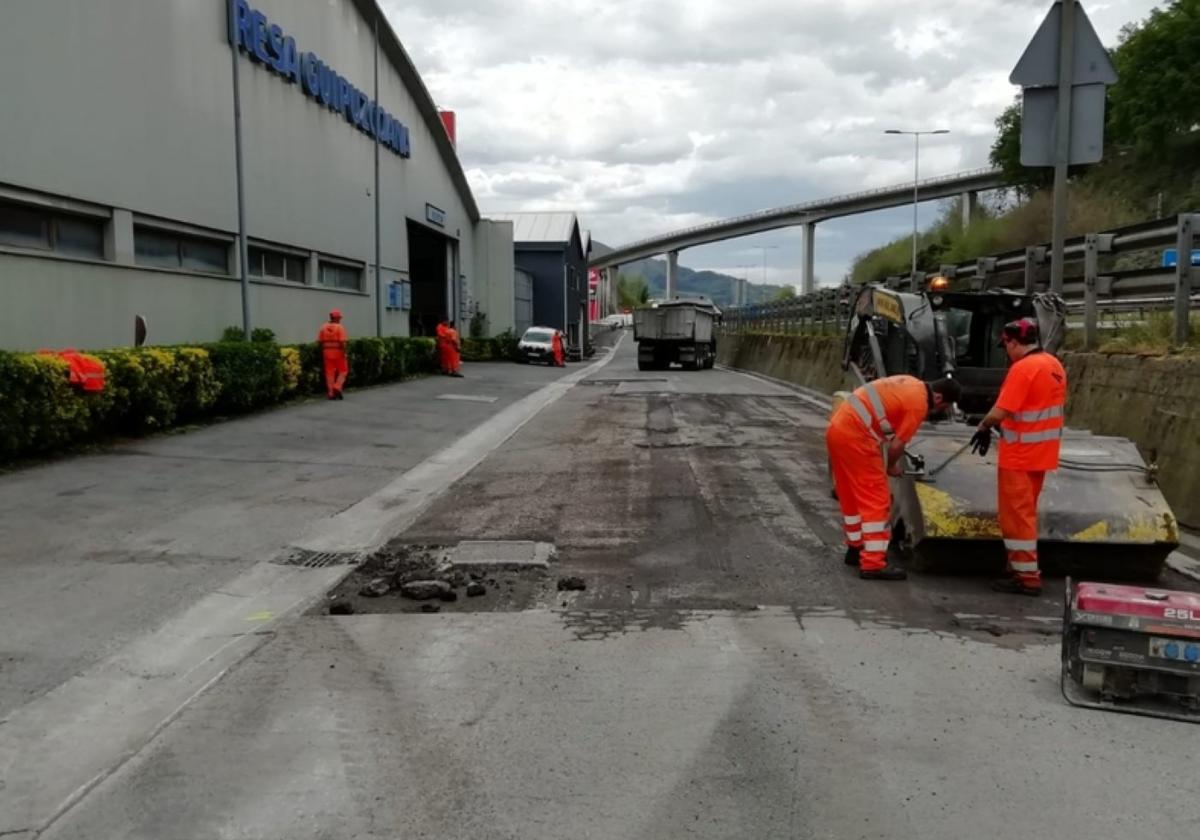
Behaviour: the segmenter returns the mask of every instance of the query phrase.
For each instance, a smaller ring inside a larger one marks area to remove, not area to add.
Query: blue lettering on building
[[[228,0],[230,43],[289,83],[298,84],[305,95],[343,117],[350,124],[404,158],[409,158],[411,154],[408,128],[350,82],[327,65],[313,52],[299,52],[294,38],[287,35],[280,26],[273,24],[260,12],[252,8],[246,0]]]

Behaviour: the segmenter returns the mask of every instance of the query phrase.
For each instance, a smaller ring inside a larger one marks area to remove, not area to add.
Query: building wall
[[[565,330],[566,326],[564,307],[564,256],[562,250],[532,250],[517,244],[516,249],[516,267],[533,276],[533,320],[535,326],[542,326]]]
[[[242,323],[235,236],[237,228],[231,52],[227,35],[227,0],[40,0],[5,4],[0,35],[0,76],[37,81],[22,95],[5,96],[0,128],[0,192],[6,187],[88,202],[108,214],[109,239],[118,242],[104,261],[79,261],[0,247],[0,275],[6,304],[0,311],[0,346],[11,347],[62,346],[98,347],[127,343],[134,313],[148,317],[154,343],[213,340],[224,326]],[[363,268],[362,293],[305,285],[252,283],[252,321],[288,341],[309,339],[330,308],[342,308],[353,335],[376,332],[374,140],[243,52],[238,57],[242,97],[247,232],[250,239],[344,260]],[[512,259],[498,246],[477,259],[476,226],[434,143],[433,127],[426,125],[395,67],[381,54],[379,102],[410,132],[411,158],[403,159],[385,146],[380,151],[381,248],[384,280],[408,277],[407,217],[458,241],[460,271],[479,297],[495,277],[511,289]],[[254,0],[250,4],[370,97],[374,86],[374,36],[352,0]],[[223,278],[134,266],[130,220],[175,222],[230,241],[229,274]],[[384,333],[407,334],[407,312],[387,310],[383,315]],[[426,202],[444,211],[442,225],[428,223]]]
[[[513,226],[511,222],[482,220],[478,226],[475,238],[477,266],[476,277],[482,276],[486,272],[491,272],[487,283],[475,283],[473,294],[480,310],[486,315],[488,333],[494,335],[516,328],[515,313],[515,268],[513,244]],[[499,272],[504,270],[507,265],[506,275],[498,276]]]

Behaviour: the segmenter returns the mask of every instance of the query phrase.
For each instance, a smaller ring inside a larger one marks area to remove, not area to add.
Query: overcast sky
[[[391,22],[440,106],[458,112],[458,150],[482,211],[573,210],[596,238],[614,246],[649,235],[746,212],[902,182],[912,178],[912,139],[882,135],[884,128],[949,128],[954,133],[922,143],[922,177],[986,166],[996,117],[1016,94],[1006,78],[1049,7],[1047,0],[526,0],[382,0]],[[687,250],[681,264],[762,279],[765,252],[767,282],[799,283],[800,231],[793,229]],[[854,255],[911,230],[911,209],[903,208],[825,223],[817,228],[816,275],[826,284],[839,282]],[[1150,0],[1083,3],[1103,42],[1114,44],[1122,24],[1144,18],[1156,4]],[[938,213],[936,203],[921,206],[922,225]]]

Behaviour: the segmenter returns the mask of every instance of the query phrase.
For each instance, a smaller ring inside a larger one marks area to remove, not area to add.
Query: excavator
[[[950,291],[947,278],[936,278],[920,291],[901,291],[870,283],[857,290],[844,342],[843,366],[862,382],[903,372],[927,380],[951,375],[962,384],[963,396],[952,419],[925,423],[907,448],[904,476],[892,479],[893,538],[912,564],[922,568],[963,568],[984,564],[999,568],[1004,558],[997,516],[996,447],[984,459],[970,452],[969,440],[977,423],[996,401],[1009,362],[999,340],[1005,323],[1025,316],[1037,319],[1043,349],[1056,352],[1065,338],[1066,308],[1061,298],[1050,293],[1022,294],[1006,290]],[[1068,428],[1064,433],[1059,470],[1048,475],[1040,504],[1040,557],[1044,569],[1114,579],[1150,581],[1157,580],[1168,555],[1179,546],[1177,522],[1155,482],[1155,466],[1146,464],[1133,441]]]

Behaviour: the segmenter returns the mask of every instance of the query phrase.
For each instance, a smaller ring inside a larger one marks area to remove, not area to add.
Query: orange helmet
[[[329,314],[330,319],[333,321],[339,321],[343,318],[342,312],[338,309],[333,309]]]

